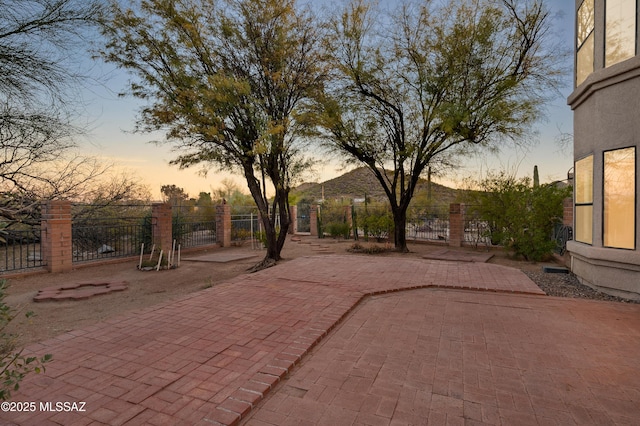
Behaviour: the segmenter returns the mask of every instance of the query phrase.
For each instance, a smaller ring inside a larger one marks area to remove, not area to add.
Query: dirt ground
[[[41,341],[69,331],[99,322],[116,315],[150,306],[219,284],[244,273],[264,256],[264,250],[254,250],[249,244],[240,247],[218,248],[184,254],[179,268],[161,271],[138,271],[137,260],[105,265],[83,267],[67,273],[46,273],[8,280],[10,286],[4,302],[22,311],[11,325],[11,331],[19,335],[18,344],[23,345]],[[56,301],[34,302],[33,298],[40,289],[71,284],[91,282],[98,282],[126,281],[129,285],[127,290],[75,301]],[[282,253],[285,262],[297,257],[328,254],[341,255],[353,255],[348,250],[353,245],[353,241],[346,241],[301,237],[287,240]],[[527,271],[539,271],[542,265],[510,259],[502,250],[491,250],[493,257],[489,262],[515,267]],[[215,252],[254,255],[250,258],[222,263],[189,261],[188,259]],[[431,252],[444,249],[455,250],[450,247],[433,244],[409,244],[410,254],[387,252],[375,256],[404,256],[421,257]],[[486,248],[462,248],[457,250],[481,252],[486,253]],[[32,311],[35,315],[27,320],[22,313]],[[361,242],[364,247],[376,244]],[[384,243],[376,245],[384,248]]]

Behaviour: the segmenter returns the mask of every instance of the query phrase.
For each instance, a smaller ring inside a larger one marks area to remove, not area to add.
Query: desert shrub
[[[353,243],[347,251],[354,253],[377,254],[384,253],[389,251],[387,248],[373,244],[372,245],[364,246],[359,243]]]
[[[11,396],[11,392],[19,389],[20,382],[30,373],[39,373],[44,371],[44,365],[52,359],[52,354],[47,354],[41,357],[29,356],[23,356],[23,349],[18,349],[16,341],[19,335],[8,331],[8,327],[15,318],[18,313],[4,302],[6,294],[7,284],[5,280],[0,280],[0,400],[8,400]],[[33,316],[32,311],[25,314],[27,318]]]
[[[552,238],[553,227],[562,220],[563,210],[563,199],[570,195],[570,188],[560,188],[552,184],[533,186],[529,178],[517,178],[501,173],[497,175],[491,175],[479,183],[481,190],[473,193],[471,202],[475,205],[473,213],[488,221],[491,232],[492,242],[502,245],[517,256],[521,256],[527,260],[538,261],[543,260],[551,255],[557,243]]]
[[[348,239],[350,235],[351,228],[349,224],[345,222],[330,222],[325,227],[325,231],[329,233],[332,238],[341,238]]]
[[[365,211],[358,215],[358,226],[362,228],[366,238],[372,237],[377,239],[379,241],[385,240],[393,233],[394,225],[393,217],[390,210],[386,206],[380,205],[375,205],[373,206],[368,206]]]
[[[318,218],[318,233],[321,238],[327,233],[334,238],[342,237],[346,239],[349,238],[351,229],[347,215],[349,203],[342,200],[325,200],[320,206]]]

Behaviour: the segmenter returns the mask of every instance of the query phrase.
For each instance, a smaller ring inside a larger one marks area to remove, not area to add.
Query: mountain
[[[365,167],[360,167],[337,177],[321,183],[304,183],[292,190],[291,195],[299,199],[318,200],[323,199],[323,190],[325,199],[362,199],[366,196],[378,200],[387,200],[386,194],[371,170]],[[433,202],[444,205],[455,202],[459,199],[460,191],[432,182],[431,187],[431,198]],[[414,199],[420,199],[426,202],[428,198],[428,180],[420,179],[418,186],[414,195]]]

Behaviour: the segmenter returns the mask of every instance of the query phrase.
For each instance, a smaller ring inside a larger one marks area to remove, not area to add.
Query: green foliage
[[[475,213],[481,218],[488,221],[491,229],[492,242],[502,245],[516,255],[521,256],[528,260],[537,261],[543,260],[552,254],[556,244],[551,237],[554,225],[562,220],[563,210],[563,199],[570,196],[570,189],[558,187],[552,184],[532,186],[530,178],[517,179],[504,173],[492,175],[479,183],[481,190],[470,194],[471,201],[474,205],[473,211],[467,213]]]
[[[313,164],[302,148],[308,139],[302,137],[315,125],[304,118],[311,100],[319,95],[326,75],[319,46],[320,31],[308,10],[297,6],[295,1],[261,0],[175,2],[162,0],[139,0],[128,2],[110,2],[111,8],[102,28],[107,43],[102,53],[105,59],[135,73],[127,92],[148,102],[139,118],[139,131],[166,131],[166,141],[174,145],[178,156],[171,163],[182,167],[215,165],[223,170],[243,173],[252,197],[260,212],[267,238],[267,258],[278,261],[285,237],[276,233],[276,217],[268,213],[277,210],[283,234],[290,223],[287,201],[290,187]],[[274,194],[271,207],[268,200],[272,189]]]
[[[551,17],[544,2],[530,0],[476,1],[444,0],[402,4],[392,11],[380,2],[363,0],[348,3],[328,25],[327,56],[337,76],[327,86],[327,94],[319,108],[318,119],[326,145],[352,162],[368,167],[379,182],[393,210],[398,226],[394,242],[397,250],[406,251],[405,212],[416,190],[421,175],[456,165],[461,157],[482,148],[495,148],[500,140],[506,138],[520,139],[540,115],[550,88],[557,88],[563,74],[558,65],[562,50],[550,36]]]
[[[394,223],[393,216],[387,204],[375,202],[371,203],[367,202],[364,207],[359,209],[357,213],[357,227],[363,229],[365,238],[373,237],[380,241],[388,238],[393,233],[394,227]]]
[[[326,232],[333,238],[341,238],[348,239],[350,235],[351,228],[349,224],[345,222],[330,222],[325,227]]]
[[[388,251],[388,249],[374,244],[372,245],[364,246],[359,243],[354,243],[347,251],[354,253],[378,254],[384,253]]]
[[[327,233],[333,238],[343,238],[348,239],[350,235],[351,227],[347,216],[349,201],[341,200],[327,200],[320,206],[319,215],[322,234]]]
[[[41,357],[22,355],[22,350],[17,348],[16,340],[18,336],[6,330],[16,316],[16,312],[3,301],[6,295],[7,284],[5,280],[0,280],[0,400],[8,400],[11,396],[11,392],[19,390],[19,384],[27,374],[44,372],[44,365],[52,359],[52,354],[47,354]],[[24,316],[28,318],[34,315],[32,312],[27,312]]]

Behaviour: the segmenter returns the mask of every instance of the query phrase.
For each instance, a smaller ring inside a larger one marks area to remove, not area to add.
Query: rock
[[[115,249],[110,246],[106,244],[103,244],[97,251],[98,254],[106,254],[115,252]]]

